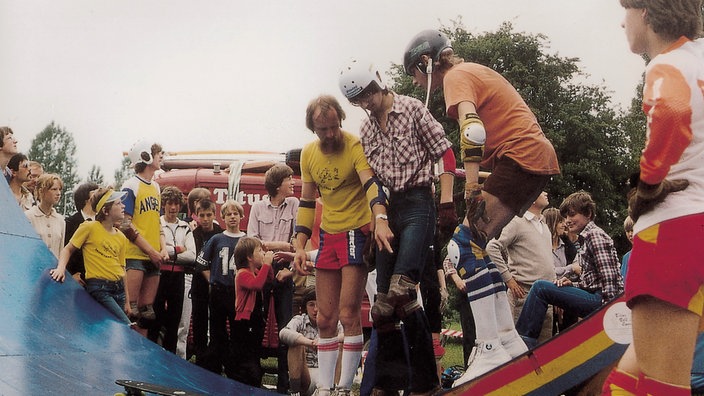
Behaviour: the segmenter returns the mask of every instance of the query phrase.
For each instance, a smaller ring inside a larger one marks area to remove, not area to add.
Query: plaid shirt
[[[319,329],[312,324],[308,315],[305,313],[303,314],[294,316],[285,327],[280,330],[279,335],[281,341],[287,345],[293,345],[300,334],[309,339],[318,339],[319,333]],[[305,355],[307,368],[318,368],[318,358],[316,349],[306,346],[306,351]],[[338,322],[338,334],[342,334],[344,331],[340,322]]]
[[[433,165],[451,145],[450,141],[446,138],[444,130],[440,123],[435,119],[419,100],[406,96],[394,94],[392,108],[388,115],[386,132],[382,132],[378,120],[372,115],[363,121],[360,134],[360,140],[369,163],[376,174],[385,186],[394,192],[404,191],[410,188],[422,186],[429,186],[434,182]]]
[[[580,245],[578,253],[578,257],[582,270],[581,280],[573,286],[592,292],[600,291],[602,294],[602,302],[608,302],[623,291],[623,280],[620,273],[619,266],[619,262],[612,238],[608,235],[591,220],[579,235],[579,239]]]

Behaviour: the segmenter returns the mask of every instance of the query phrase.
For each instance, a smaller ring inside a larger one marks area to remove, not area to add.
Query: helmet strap
[[[433,69],[433,62],[432,58],[429,58],[426,66],[427,84],[426,96],[425,103],[425,107],[428,108],[430,94],[431,92],[432,75]]]

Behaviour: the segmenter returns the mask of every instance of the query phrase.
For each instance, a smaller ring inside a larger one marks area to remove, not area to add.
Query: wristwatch
[[[375,219],[381,219],[387,221],[388,221],[388,216],[385,214],[377,214],[375,217]]]

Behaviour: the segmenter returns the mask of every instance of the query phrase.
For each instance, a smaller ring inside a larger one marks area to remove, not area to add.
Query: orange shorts
[[[364,265],[363,258],[364,245],[369,234],[369,226],[364,227],[344,232],[332,234],[327,233],[321,229],[320,234],[320,238],[319,249],[315,264],[315,268],[324,269],[338,270],[347,265]]]
[[[704,284],[704,213],[668,220],[641,231],[634,237],[633,248],[629,261],[626,277],[627,278],[625,295],[630,307],[633,303],[633,299],[639,296],[648,295],[681,307],[701,316],[704,308],[704,294],[702,288]]]

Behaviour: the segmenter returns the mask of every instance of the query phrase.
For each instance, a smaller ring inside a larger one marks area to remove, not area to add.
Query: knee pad
[[[378,293],[374,304],[371,310],[371,314],[374,326],[379,333],[394,331],[396,319],[394,313],[394,307],[390,304],[387,293]]]
[[[156,315],[153,308],[153,305],[150,304],[143,307],[139,308],[140,315],[137,321],[138,326],[142,328],[150,328],[156,324]]]
[[[152,320],[156,319],[156,315],[152,304],[149,304],[145,306],[140,308],[140,313],[141,317],[146,319],[148,320]]]
[[[141,317],[137,319],[137,324],[140,328],[145,329],[150,329],[155,326],[157,322],[156,319],[148,319],[144,317]]]
[[[388,297],[398,317],[402,319],[421,308],[417,298],[416,285],[418,284],[405,275],[395,274],[391,278],[390,289],[389,287]]]

